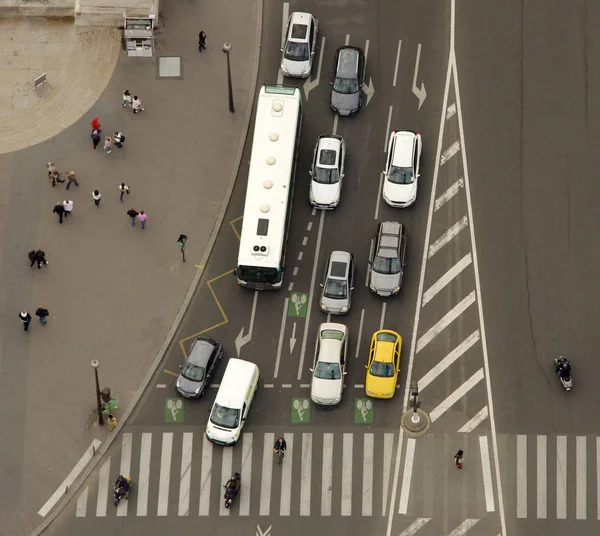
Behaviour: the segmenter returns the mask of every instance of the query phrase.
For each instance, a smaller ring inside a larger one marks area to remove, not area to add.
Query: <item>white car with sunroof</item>
[[[321,135],[318,139],[314,150],[312,166],[309,172],[311,179],[309,197],[310,203],[318,209],[331,210],[339,205],[344,175],[344,168],[346,151],[344,139],[337,135]]]
[[[316,50],[318,30],[318,21],[314,16],[309,13],[299,12],[294,12],[289,19],[284,46],[281,50],[282,56],[280,68],[285,77],[302,78],[306,78],[310,75]]]
[[[345,325],[337,323],[322,323],[318,328],[313,365],[311,369],[312,375],[310,394],[311,399],[314,403],[322,405],[338,405],[342,398],[344,387],[344,377],[346,373],[346,358],[348,342],[348,329]]]
[[[407,130],[399,130],[391,132],[388,148],[386,166],[384,173],[383,198],[386,203],[393,207],[405,208],[416,202],[422,145],[421,134]]]

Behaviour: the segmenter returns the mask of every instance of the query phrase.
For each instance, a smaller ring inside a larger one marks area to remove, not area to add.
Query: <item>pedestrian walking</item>
[[[125,136],[119,131],[115,131],[113,137],[114,142],[115,144],[118,148],[122,148],[123,147],[123,143],[125,140]]]
[[[134,96],[132,102],[132,106],[133,112],[134,114],[145,111],[142,104],[142,101],[137,97],[139,96]]]
[[[68,190],[71,184],[72,183],[74,183],[78,188],[79,184],[77,180],[76,176],[74,171],[70,171],[67,176],[67,181],[66,190]]]
[[[101,132],[101,127],[98,116],[97,118],[96,116],[92,121],[91,124],[92,131],[94,130],[98,130],[98,132]]]
[[[28,258],[30,261],[30,268],[33,269],[35,264],[37,261],[37,255],[35,250],[31,250],[28,254]]]
[[[125,194],[129,194],[130,192],[130,187],[124,183],[120,183],[119,187],[120,195],[120,201],[123,202],[123,198]]]
[[[123,93],[123,100],[122,107],[131,106],[132,100],[132,98],[129,90],[126,89]]]
[[[74,204],[72,200],[65,200],[63,201],[64,213],[65,217],[67,217],[71,214]]]
[[[206,49],[206,34],[204,31],[200,31],[199,36],[199,45],[198,43],[199,48],[199,52],[202,52],[203,49]]]
[[[19,313],[19,317],[22,322],[24,327],[24,331],[28,331],[28,328],[32,318],[31,316],[27,311],[23,310]]]
[[[46,255],[44,251],[40,249],[38,249],[35,253],[37,258],[36,258],[38,265],[38,269],[40,269],[42,264],[46,265],[50,263],[46,260]]]
[[[63,216],[65,212],[65,209],[62,203],[58,203],[54,208],[52,212],[57,214],[59,218],[59,223],[62,224],[63,222]]]
[[[135,209],[132,208],[127,211],[127,215],[130,217],[131,221],[131,226],[135,226],[135,222],[137,217],[139,214]]]
[[[50,175],[50,177],[52,181],[52,187],[55,187],[56,183],[63,183],[66,181],[60,177],[60,172],[56,170],[53,170]]]
[[[108,417],[108,428],[111,433],[114,429],[115,429],[117,425],[117,421],[115,417],[111,414],[109,414]]]
[[[101,140],[100,131],[98,130],[93,130],[91,135],[93,142],[93,146],[94,150],[95,150]]]
[[[141,227],[143,231],[145,227],[145,224],[148,218],[144,211],[143,210],[137,215],[137,219],[141,222]]]
[[[107,136],[106,138],[105,136],[104,146],[104,150],[105,150],[107,154],[110,154],[112,152],[111,149],[112,142],[111,138]]]
[[[462,468],[463,454],[463,450],[458,450],[454,457],[455,463],[457,468]]]
[[[52,186],[54,187],[56,183],[56,179],[54,173],[54,171],[58,173],[55,166],[53,162],[50,162],[45,165],[46,171],[47,169],[48,178],[52,180]]]
[[[47,322],[46,317],[50,316],[49,315],[49,311],[42,305],[35,311],[35,315],[39,317],[39,320],[41,324],[45,326]]]
[[[96,207],[99,207],[100,202],[102,197],[99,191],[98,190],[94,190],[92,193],[92,197],[94,201]]]

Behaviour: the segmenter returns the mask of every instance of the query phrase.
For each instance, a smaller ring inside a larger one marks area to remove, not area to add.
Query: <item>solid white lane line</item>
[[[173,438],[173,433],[163,433],[162,439],[161,460],[159,480],[159,488],[158,497],[157,516],[166,516],[168,511],[169,490],[171,469],[171,465]]]
[[[286,31],[289,17],[289,2],[284,2],[283,4],[282,21],[282,25],[281,44],[280,48],[284,48],[285,44],[286,35]]]
[[[152,433],[143,433],[141,439],[139,474],[136,491],[137,493],[137,516],[146,516],[148,507],[149,482],[150,472],[151,451],[152,439]]]
[[[597,520],[600,520],[600,437],[596,437],[596,467],[597,475],[596,473],[597,491]]]
[[[121,455],[120,474],[126,477],[130,477],[131,472],[132,438],[132,433],[123,433]],[[117,507],[117,517],[123,517],[127,516],[127,507],[129,500],[121,501]]]
[[[374,444],[374,433],[365,433],[363,439],[363,471],[362,494],[362,516],[372,516],[373,498],[373,480]]]
[[[362,309],[360,318],[359,327],[356,344],[355,357],[356,358],[358,358],[360,347],[362,336],[363,325],[364,319],[365,309]]]
[[[472,264],[472,257],[471,253],[468,253],[450,269],[439,279],[424,293],[422,306],[424,307],[431,300],[466,268]]]
[[[331,516],[331,506],[333,490],[333,457],[334,435],[333,433],[323,433],[322,472],[321,495],[321,516]]]
[[[302,433],[302,440],[301,472],[300,505],[300,516],[310,516],[311,496],[311,486],[312,464],[312,433]]]
[[[343,458],[342,473],[341,496],[341,516],[351,516],[352,500],[352,487],[353,455],[353,433],[343,433]]]
[[[289,516],[291,512],[292,471],[293,463],[293,445],[294,433],[287,433],[284,435],[287,446],[284,459],[282,462],[281,489],[280,512],[280,516]]]
[[[202,459],[200,488],[199,511],[199,516],[207,516],[209,515],[211,479],[212,471],[212,463],[213,445],[204,434],[203,439]]]
[[[392,116],[393,106],[389,107],[386,129],[384,145],[384,150],[383,148],[384,153],[387,153],[388,145],[388,141],[390,133],[391,118]]]
[[[428,257],[430,258],[434,255],[441,249],[458,235],[462,230],[468,226],[468,221],[467,216],[464,216],[450,228],[432,244],[428,247]]]
[[[335,135],[337,134],[337,130],[338,126],[339,116],[338,114],[334,114],[334,119],[333,123],[332,134]]]
[[[458,430],[459,433],[469,433],[473,431],[478,425],[488,418],[488,409],[485,405],[481,410]]]
[[[374,219],[377,220],[379,215],[379,210],[381,201],[383,182],[384,174],[382,171],[380,174],[380,178],[377,197],[375,211]]]
[[[586,507],[587,489],[587,451],[586,436],[576,436],[576,469],[575,473],[576,477],[576,519],[581,520],[586,519],[587,513]]]
[[[77,500],[76,509],[76,517],[85,517],[87,510],[87,503],[89,491],[89,487],[86,487],[80,495]]]
[[[409,527],[402,532],[399,536],[413,536],[431,520],[431,518],[417,518]]]
[[[241,480],[245,489],[249,491],[251,489],[252,477],[252,461],[253,439],[253,433],[243,433],[242,438],[242,457]],[[250,513],[250,492],[240,494],[239,516],[248,516]]]
[[[274,433],[264,433],[264,439],[263,458],[260,497],[260,503],[259,516],[268,516],[270,512],[271,493],[272,483],[273,455]]]
[[[233,449],[229,448],[223,448],[222,451],[221,482],[227,482],[233,473]],[[219,516],[229,516],[231,511],[227,508],[225,508],[224,501],[220,499],[219,503],[220,505]]]
[[[566,519],[567,509],[566,501],[567,497],[567,440],[566,436],[557,436],[557,453],[556,476],[556,519]]]
[[[468,532],[472,527],[478,523],[479,519],[466,519],[455,529],[447,536],[462,536]]]
[[[446,113],[446,120],[451,118],[452,116],[456,114],[456,103],[454,103],[449,106],[448,107]]]
[[[302,343],[301,352],[298,369],[297,380],[300,380],[302,376],[306,348],[308,335],[308,331],[310,324],[310,319],[312,311],[312,302],[315,291],[315,286],[317,270],[321,244],[323,227],[324,223],[325,211],[321,211],[319,222],[319,227],[317,236],[311,281],[308,301],[307,306],[307,313],[306,317]]]
[[[394,433],[384,433],[384,445],[383,468],[383,477],[382,482],[383,486],[382,515],[386,515],[387,509],[387,501],[389,493],[389,485],[392,460],[392,453],[394,437]],[[390,511],[394,510],[392,501]]]
[[[422,392],[430,383],[447,369],[481,338],[478,330],[471,334],[468,338],[463,341],[453,350],[424,375],[418,382],[419,390]]]
[[[367,287],[368,289],[369,277],[369,270],[370,266],[368,261],[367,266],[365,272],[365,287]],[[372,258],[374,246],[374,239],[372,238],[370,242],[370,246],[369,257],[368,256],[369,262],[371,258]]]
[[[454,50],[454,40],[455,0],[451,0],[451,40],[452,44],[450,56],[455,87],[459,133],[462,150],[461,152],[464,176],[468,216],[471,223],[469,229],[473,259],[478,312],[482,339],[482,345],[488,406],[490,418],[490,427],[493,447],[496,490],[498,501],[498,510],[502,532],[502,536],[507,536],[506,520],[505,516],[497,437],[496,431],[490,370],[485,327],[485,321],[483,313],[483,305],[477,253],[476,239],[470,188],[469,173],[465,140],[457,65]]]
[[[396,86],[397,78],[401,48],[402,42],[403,41],[399,40],[398,45],[396,58],[395,65],[393,80],[393,87],[395,87]]]
[[[187,432],[183,434],[181,467],[180,472],[180,486],[178,512],[178,516],[189,516],[191,474],[191,467],[193,447],[193,432]]]
[[[385,322],[386,304],[386,302],[383,302],[382,307],[380,319],[380,325],[379,329],[382,330]]]
[[[423,348],[449,325],[465,311],[475,302],[475,291],[472,291],[469,295],[464,298],[459,303],[431,328],[419,338],[416,348],[416,353],[420,352]]]
[[[345,37],[345,46],[348,46],[350,41],[350,34],[346,34]]]
[[[110,486],[109,482],[110,474],[110,456],[102,466],[99,472],[97,505],[96,517],[105,517],[107,512],[108,493]]]
[[[547,436],[543,435],[537,435],[537,484],[537,519],[547,519]]]
[[[464,188],[464,179],[461,177],[443,193],[437,198],[435,202],[434,208],[435,212],[451,199],[459,192],[461,188]]]
[[[370,40],[366,40],[364,51],[364,73],[366,73],[367,69],[367,65],[369,53]]]
[[[446,151],[444,151],[441,157],[440,166],[443,165],[451,159],[460,149],[460,145],[459,141],[455,141]]]
[[[97,451],[102,442],[98,439],[94,439],[84,454],[69,474],[38,512],[41,517],[45,517],[47,514],[64,495],[64,490],[71,485]]]
[[[283,343],[285,331],[285,328],[289,303],[289,298],[286,297],[284,300],[284,304],[282,314],[278,344],[276,356],[275,366],[274,373],[274,378],[277,380],[280,363]]]
[[[484,378],[483,368],[481,368],[467,380],[435,408],[430,414],[431,422],[433,423],[454,405],[459,400],[464,396]]]
[[[405,457],[404,469],[402,477],[402,483],[400,497],[399,509],[398,513],[405,515],[407,513],[410,490],[414,460],[416,441],[414,438],[408,438]]]
[[[517,435],[517,461],[516,465],[517,475],[517,518],[527,518],[527,435]]]

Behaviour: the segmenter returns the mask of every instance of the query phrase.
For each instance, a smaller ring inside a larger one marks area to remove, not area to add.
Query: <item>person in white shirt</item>
[[[135,96],[133,97],[132,106],[133,112],[134,114],[140,112],[144,111],[141,100],[137,97],[139,96]]]
[[[72,200],[65,200],[63,201],[64,213],[65,217],[68,217],[70,214],[73,208],[74,204]]]
[[[92,197],[97,208],[98,206],[99,208],[100,201],[102,196],[101,195],[99,191],[100,190],[94,190],[92,193]]]

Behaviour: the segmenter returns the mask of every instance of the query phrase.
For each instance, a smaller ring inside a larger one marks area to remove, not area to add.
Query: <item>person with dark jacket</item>
[[[19,313],[19,317],[22,322],[24,327],[24,331],[28,331],[28,328],[32,318],[30,314],[27,311],[23,310]]]
[[[38,261],[36,251],[35,250],[31,250],[28,254],[28,258],[30,261],[30,268],[33,269],[35,263]],[[38,266],[39,266],[39,262],[38,262]]]
[[[39,249],[34,253],[36,253],[38,265],[38,268],[41,268],[41,264],[47,265],[49,263],[46,259],[46,255],[44,251],[40,249]]]
[[[113,135],[113,140],[115,144],[118,148],[122,148],[123,147],[123,143],[125,140],[125,136],[119,131],[115,131]]]
[[[45,326],[47,322],[46,317],[49,316],[49,312],[44,306],[40,306],[35,312],[35,315],[39,317],[40,323]]]
[[[132,226],[135,226],[135,222],[138,215],[139,213],[134,209],[132,208],[127,211],[127,215],[130,217]]]
[[[91,136],[91,137],[93,141],[93,147],[95,150],[101,140],[101,138],[99,130],[93,130]]]
[[[63,216],[65,212],[65,209],[62,203],[58,203],[54,208],[52,212],[57,214],[59,218],[59,223],[62,224],[63,222]]]

